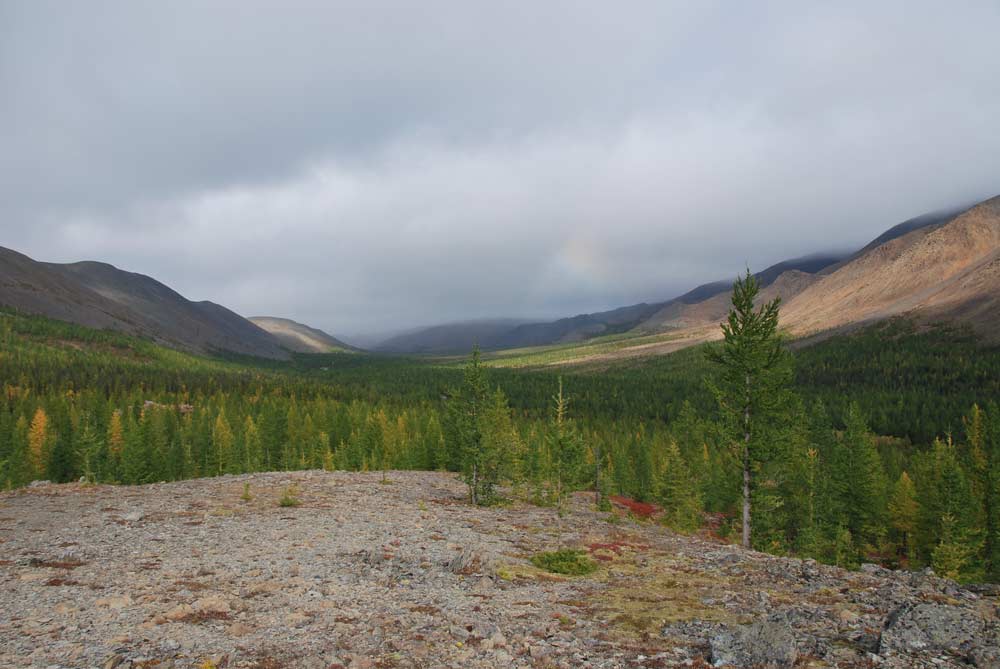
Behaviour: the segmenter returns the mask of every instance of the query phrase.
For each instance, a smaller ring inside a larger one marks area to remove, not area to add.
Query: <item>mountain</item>
[[[699,302],[686,303],[678,299],[668,303],[636,328],[642,332],[653,332],[691,327],[699,325],[714,324],[724,320],[729,310],[732,282],[728,282],[725,290]],[[783,272],[766,284],[762,281],[763,288],[760,293],[760,301],[768,301],[779,296],[786,301],[818,280],[818,275],[796,269],[790,269]]]
[[[704,284],[678,297],[665,302],[636,304],[600,312],[578,315],[547,322],[487,321],[438,325],[398,335],[376,346],[377,351],[399,353],[445,354],[467,353],[475,343],[485,350],[496,350],[555,344],[580,342],[598,336],[622,333],[634,330],[653,331],[662,329],[684,312],[687,305],[696,305],[714,296],[727,295],[734,281],[730,279]],[[756,275],[766,287],[784,273],[791,271],[814,273],[840,260],[845,256],[833,254],[817,254],[784,261],[767,268]]]
[[[1000,200],[999,196],[983,202],[947,220],[917,227],[867,250],[819,279],[788,301],[783,310],[782,323],[792,334],[807,335],[903,315],[920,320],[946,320],[967,323],[988,339],[997,341],[1000,322]]]
[[[320,330],[289,319],[274,317],[258,316],[249,318],[248,320],[278,339],[284,347],[293,352],[306,353],[321,353],[359,350]]]
[[[804,338],[825,337],[899,315],[920,323],[946,322],[970,325],[985,342],[1000,343],[1000,195],[967,209],[922,216],[891,228],[857,252],[814,273],[788,268],[761,290],[759,302],[782,296],[781,328],[791,335]],[[700,301],[685,303],[680,298],[664,304],[656,313],[632,331],[638,335],[652,335],[624,341],[609,351],[594,351],[583,357],[567,357],[567,361],[584,360],[591,362],[658,355],[719,338],[719,323],[725,319],[729,306],[729,289]]]
[[[232,311],[211,302],[192,302],[161,283],[145,275],[124,271],[106,263],[88,262],[61,264],[39,262],[12,250],[0,247],[0,304],[13,308],[91,327],[112,329],[144,337],[171,347],[202,353],[223,351],[276,359],[288,358],[288,353],[277,338]]]

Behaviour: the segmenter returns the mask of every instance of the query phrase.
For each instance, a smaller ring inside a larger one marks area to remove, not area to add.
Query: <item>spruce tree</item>
[[[735,281],[731,298],[732,307],[722,328],[724,343],[708,349],[707,358],[721,368],[720,379],[712,387],[723,416],[723,421],[738,449],[742,478],[742,546],[751,547],[751,505],[754,471],[770,457],[767,434],[787,400],[787,388],[790,382],[789,356],[783,346],[777,331],[779,315],[780,297],[755,309],[755,302],[759,294],[760,284],[748,269],[745,276]]]
[[[853,401],[848,407],[845,430],[837,448],[831,474],[841,485],[840,493],[841,497],[840,503],[844,513],[843,522],[850,531],[854,540],[859,547],[875,547],[885,524],[885,478],[882,462],[859,406]]]
[[[665,520],[670,527],[682,532],[690,532],[696,530],[701,524],[702,503],[697,483],[692,477],[688,467],[675,440],[671,439],[665,445],[658,485],[657,501],[663,507]]]
[[[454,392],[448,403],[446,439],[448,439],[453,460],[457,462],[469,489],[470,501],[474,504],[480,504],[479,494],[481,488],[480,479],[482,472],[482,438],[480,417],[485,408],[488,392],[486,374],[482,364],[480,350],[476,345],[464,370],[462,387]]]

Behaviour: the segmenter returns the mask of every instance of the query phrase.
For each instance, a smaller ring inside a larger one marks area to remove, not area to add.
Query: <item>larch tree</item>
[[[247,472],[254,472],[262,470],[264,462],[264,455],[260,432],[252,416],[247,415],[244,425],[244,431],[243,438],[245,461],[244,465]]]
[[[789,356],[778,334],[780,297],[755,308],[761,285],[749,270],[734,283],[728,320],[722,324],[723,344],[708,349],[707,358],[721,369],[720,379],[711,386],[722,412],[724,422],[738,446],[742,480],[742,546],[750,548],[752,535],[751,506],[754,470],[769,458],[767,434],[776,415],[787,399],[790,371]]]
[[[120,476],[121,460],[125,442],[121,410],[116,409],[112,411],[107,430],[108,468],[109,476],[112,480]]]
[[[234,470],[234,437],[232,429],[225,415],[224,410],[220,410],[216,418],[212,433],[212,442],[215,456],[216,470],[219,475]]]
[[[910,550],[911,537],[916,528],[919,510],[916,489],[907,472],[904,470],[895,484],[888,505],[889,522],[899,537],[899,552],[903,558],[910,558]]]
[[[552,468],[551,493],[556,504],[560,506],[570,486],[578,477],[583,464],[584,454],[584,445],[568,414],[569,401],[563,391],[563,382],[560,376],[558,383],[558,393],[553,398],[552,414],[548,438],[548,444],[551,457]]]
[[[28,435],[28,453],[33,476],[44,478],[48,467],[48,462],[52,444],[52,435],[49,425],[49,419],[43,408],[38,407],[31,422]]]

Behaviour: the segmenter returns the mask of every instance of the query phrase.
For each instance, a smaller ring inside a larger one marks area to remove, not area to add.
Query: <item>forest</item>
[[[560,508],[572,491],[591,491],[594,503],[606,509],[611,495],[662,507],[658,520],[681,532],[704,532],[735,541],[740,533],[741,462],[732,422],[721,407],[718,390],[724,375],[701,346],[666,356],[602,366],[516,369],[492,367],[489,353],[462,360],[394,357],[359,354],[296,355],[287,363],[228,357],[200,358],[127,336],[8,311],[0,314],[0,372],[4,392],[0,409],[0,486],[14,488],[38,479],[133,484],[244,472],[319,468],[382,471],[420,469],[460,472],[468,482],[471,504],[504,504],[513,498]],[[944,326],[928,328],[897,320],[804,347],[790,347],[787,385],[761,433],[766,444],[752,462],[753,547],[774,553],[801,555],[849,568],[866,561],[907,568],[929,567],[961,581],[1000,580],[1000,350],[977,341],[971,332]]]

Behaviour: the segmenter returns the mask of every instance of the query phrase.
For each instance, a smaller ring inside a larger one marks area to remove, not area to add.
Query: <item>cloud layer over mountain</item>
[[[0,5],[0,243],[52,262],[95,258],[154,275],[193,299],[212,299],[242,312],[285,316],[341,334],[487,316],[548,317],[666,298],[697,283],[806,252],[858,246],[893,223],[923,212],[1000,193],[1000,49],[1000,7],[995,2],[842,4],[771,3],[765,8],[721,3],[489,3],[471,2],[257,3],[37,2]]]

